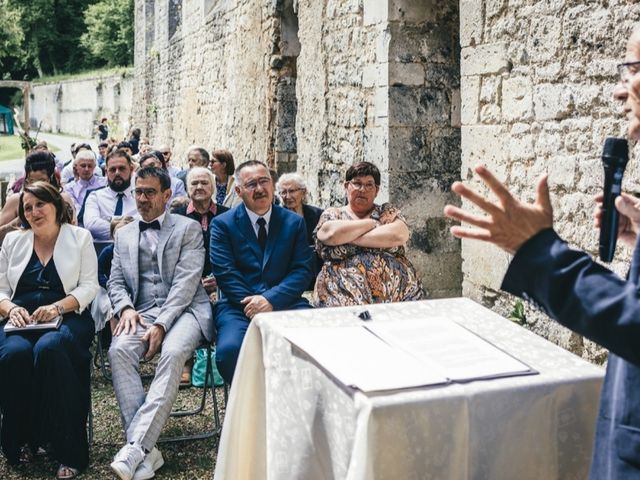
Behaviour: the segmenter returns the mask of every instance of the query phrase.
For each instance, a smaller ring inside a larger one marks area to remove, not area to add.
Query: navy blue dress
[[[0,404],[3,415],[0,443],[8,462],[12,464],[18,463],[20,447],[27,444],[33,449],[47,444],[53,449],[49,452],[59,463],[82,470],[88,466],[88,444],[86,426],[90,403],[90,348],[94,334],[94,323],[87,309],[81,314],[70,312],[65,314],[63,322],[58,330],[4,334],[4,320],[0,325]],[[66,296],[53,259],[43,266],[34,252],[18,283],[13,300],[15,304],[22,306],[32,313],[38,308],[62,299]]]

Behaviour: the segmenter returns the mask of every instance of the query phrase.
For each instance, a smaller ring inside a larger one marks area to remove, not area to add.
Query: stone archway
[[[19,130],[26,135],[29,135],[30,119],[30,111],[29,107],[31,86],[31,82],[25,81],[4,80],[0,80],[0,88],[13,88],[21,90],[23,95],[24,115],[24,121],[20,124],[17,125]]]

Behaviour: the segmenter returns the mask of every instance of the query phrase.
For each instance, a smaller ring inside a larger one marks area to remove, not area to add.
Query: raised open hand
[[[464,226],[453,226],[450,231],[455,237],[481,240],[492,243],[511,254],[515,253],[527,240],[539,232],[553,226],[553,215],[546,175],[540,179],[537,188],[537,194],[535,202],[531,204],[524,203],[514,197],[502,183],[484,166],[479,166],[474,169],[476,174],[488,186],[498,199],[498,203],[493,203],[461,182],[455,182],[452,186],[452,191],[462,197],[472,202],[483,210],[487,214],[483,216],[472,214],[456,206],[448,205],[443,209],[446,216],[471,225],[476,228]]]

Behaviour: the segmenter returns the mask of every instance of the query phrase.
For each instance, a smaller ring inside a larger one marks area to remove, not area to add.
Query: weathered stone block
[[[528,121],[532,119],[533,115],[533,90],[531,78],[516,77],[518,78],[508,78],[503,81],[502,88],[502,114],[504,119],[509,122],[516,121]]]
[[[462,270],[467,281],[498,291],[512,257],[494,245],[483,242],[462,240],[462,255],[463,259]]]
[[[499,43],[485,44],[474,47],[466,47],[461,50],[461,76],[505,73],[509,71],[512,66],[507,54],[507,45],[503,42],[497,42]]]
[[[462,47],[473,46],[482,43],[483,23],[483,4],[482,0],[460,0],[460,10],[462,14],[460,18],[460,44]]]
[[[461,111],[461,120],[463,125],[472,125],[478,123],[479,111],[479,96],[481,79],[477,76],[461,77],[461,100],[462,104]]]
[[[571,156],[565,156],[557,155],[548,163],[549,183],[550,187],[561,187],[566,188],[573,187],[575,182],[576,158]]]
[[[535,86],[533,99],[534,105],[535,118],[540,121],[549,120],[557,120],[565,118],[573,112],[574,106],[574,98],[570,88],[562,84],[543,84]]]
[[[419,63],[403,63],[391,62],[388,64],[389,72],[389,85],[394,86],[422,86],[425,82],[425,66]]]
[[[509,141],[509,153],[512,161],[517,161],[532,160],[534,157],[533,137],[527,134],[518,137],[510,136]]]
[[[504,171],[505,166],[509,155],[508,147],[509,141],[508,130],[506,126],[462,126],[462,170],[463,172],[477,164],[484,164],[495,170]]]
[[[388,64],[373,64],[367,65],[363,68],[362,79],[362,84],[363,88],[369,88],[379,86],[384,86],[388,85]]]
[[[388,13],[389,9],[388,0],[363,0],[363,22],[365,26],[372,25],[388,21]]]
[[[450,104],[445,91],[435,89],[415,87],[389,87],[389,122],[390,126],[407,126],[430,125],[434,124],[441,125],[450,125],[449,115],[450,109]]]

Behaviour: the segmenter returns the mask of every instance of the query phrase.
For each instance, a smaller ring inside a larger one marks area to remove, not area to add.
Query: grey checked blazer
[[[157,251],[161,278],[169,292],[166,300],[155,322],[161,324],[168,332],[174,322],[183,312],[188,311],[194,314],[206,339],[211,341],[214,333],[211,307],[208,296],[201,284],[201,276],[203,268],[205,252],[201,228],[198,223],[189,218],[167,213],[160,230]],[[140,246],[140,236],[139,223],[135,221],[119,229],[116,237],[111,274],[107,286],[114,314],[118,315],[125,307],[134,307],[138,293],[139,271],[138,250]]]

